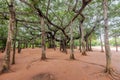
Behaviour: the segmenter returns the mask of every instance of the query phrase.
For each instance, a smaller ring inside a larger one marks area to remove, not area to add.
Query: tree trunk
[[[24,40],[23,45],[22,49],[23,47],[23,49],[26,48],[26,40]]]
[[[108,1],[107,0],[103,0],[103,4],[104,14],[104,30],[105,34],[104,39],[105,37],[104,42],[105,40],[105,45],[106,59],[106,68],[105,72],[110,74],[111,72],[111,53],[109,44],[108,33],[108,19],[107,15],[108,17],[107,11],[108,13]]]
[[[70,35],[71,33],[70,40],[70,59],[74,60],[75,59],[74,54],[74,46],[73,33],[73,29],[71,25],[70,27]]]
[[[13,48],[13,53],[12,60],[12,64],[15,64],[15,60],[16,48],[16,43],[17,31],[17,23],[16,21],[16,26],[14,35]]]
[[[81,37],[79,40],[79,48],[80,52],[82,52],[81,47]]]
[[[60,41],[60,51],[62,51],[62,52],[67,54],[67,52],[66,45],[67,47],[66,39],[64,39]]]
[[[94,51],[92,49],[92,40],[90,36],[90,43],[89,48],[90,46],[90,51]]]
[[[81,38],[79,38],[79,39],[79,48],[80,52],[82,52],[81,45],[82,47]],[[81,21],[79,24],[79,34],[81,37],[82,32],[81,34]]]
[[[45,18],[41,17],[41,25],[42,37],[42,43],[41,41],[42,45],[42,51],[41,60],[45,60],[46,58],[45,45],[45,28],[44,23],[44,19]]]
[[[102,35],[102,31],[100,34],[100,40],[101,48],[101,52],[104,52],[103,47]]]
[[[55,41],[52,37],[52,35],[48,40],[48,48],[54,48],[55,51],[56,49]]]
[[[2,72],[8,72],[10,68],[10,56],[12,41],[13,35],[15,23],[15,12],[14,5],[13,4],[14,0],[10,0],[9,4],[8,5],[10,14],[9,21],[8,31],[8,35],[6,45],[5,54],[4,61],[2,67]]]
[[[85,42],[86,40],[86,51],[89,51],[89,45],[88,38],[86,38]]]
[[[13,53],[12,60],[12,64],[15,64],[15,59],[16,47],[16,41],[14,39],[13,44]]]
[[[32,41],[31,45],[32,43],[32,48],[33,50],[35,46],[34,45],[34,41]]]
[[[21,41],[18,41],[18,53],[21,53]]]
[[[86,45],[84,37],[84,31],[83,26],[83,22],[80,21],[81,33],[81,39],[82,51],[82,55],[85,55],[86,57],[86,54],[87,56],[85,47]]]
[[[66,39],[63,39],[63,52],[67,54],[67,49],[66,48],[67,46]]]
[[[54,50],[56,50],[56,46],[54,38],[53,40],[53,44]]]
[[[28,48],[28,42],[25,43],[25,48]]]

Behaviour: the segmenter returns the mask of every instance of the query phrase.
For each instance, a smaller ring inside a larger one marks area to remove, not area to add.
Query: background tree
[[[108,34],[108,12],[107,14],[108,10],[108,1],[107,0],[103,0],[103,4],[104,16],[104,30],[105,34],[104,38],[105,42],[105,46],[106,60],[106,68],[105,72],[110,74],[111,72],[111,53],[109,45]]]
[[[15,20],[15,13],[14,0],[12,0],[8,1],[10,2],[6,1],[8,6],[10,15],[8,29],[8,35],[6,45],[5,51],[5,55],[4,62],[2,66],[3,66],[2,71],[2,72],[6,72],[9,71],[10,67],[10,55],[12,43],[13,35],[15,24],[16,20],[15,22],[16,18]]]

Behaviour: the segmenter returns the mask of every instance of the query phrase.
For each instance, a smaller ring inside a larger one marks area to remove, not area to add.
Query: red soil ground
[[[45,61],[41,61],[40,59],[41,55],[41,49],[37,48],[33,49],[29,48],[30,49],[23,49],[21,53],[22,54],[16,54],[16,63],[15,65],[11,65],[11,68],[9,73],[5,73],[1,75],[0,76],[0,80],[36,80],[44,80],[42,79],[36,79],[32,78],[35,77],[35,76],[43,73],[50,74],[54,75],[50,77],[54,77],[54,80],[110,80],[110,79],[104,72],[103,74],[105,67],[105,61],[106,63],[105,57],[105,53],[100,52],[100,49],[98,48],[93,48],[93,51],[91,52],[87,52],[88,56],[81,56],[81,53],[76,49],[74,53],[75,53],[75,56],[76,60],[69,60],[69,55],[70,51],[68,49],[68,54],[61,53],[58,48],[55,52],[53,49],[47,49],[47,58],[49,58]],[[112,51],[112,62],[113,68],[120,72],[120,52],[118,52]],[[3,55],[4,54],[0,53],[0,65],[1,67],[3,56]],[[46,80],[51,80],[49,79],[43,79]]]

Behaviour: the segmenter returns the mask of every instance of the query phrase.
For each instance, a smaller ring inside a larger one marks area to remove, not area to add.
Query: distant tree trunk
[[[67,54],[67,52],[66,45],[67,47],[66,39],[62,39],[60,42],[60,51],[62,51],[62,52]]]
[[[56,49],[56,47],[54,38],[52,38],[52,35],[48,40],[48,45],[49,43],[48,48],[54,48],[55,51]]]
[[[85,38],[86,46],[86,51],[92,51],[91,45],[91,41],[90,37],[86,37],[88,38]]]
[[[64,52],[63,51],[63,41],[61,39],[60,44],[60,51]]]
[[[23,47],[23,49],[26,48],[26,40],[24,40],[23,45],[22,49]]]
[[[4,61],[2,67],[2,72],[8,72],[10,68],[10,56],[12,41],[13,35],[15,23],[15,11],[13,3],[14,3],[14,0],[10,0],[8,4],[10,14],[9,19],[8,33],[8,35],[6,45],[5,54]]]
[[[101,52],[104,52],[103,47],[102,35],[101,34],[103,33],[100,33],[100,40],[101,48]]]
[[[80,52],[82,52],[81,47],[81,37],[79,40],[79,48]]]
[[[70,35],[71,33],[70,40],[70,51],[71,49],[70,54],[70,59],[74,60],[75,59],[74,54],[74,46],[73,33],[73,29],[71,25],[70,28]]]
[[[85,45],[86,47],[85,43],[86,44],[84,37],[84,32],[83,25],[83,21],[80,21],[81,33],[81,39],[82,51],[82,55],[86,55],[84,56],[88,55],[86,53]]]
[[[66,39],[63,39],[63,52],[67,54],[67,47],[66,49],[67,46]]]
[[[53,41],[54,50],[56,50],[56,46],[54,38]]]
[[[82,42],[81,44],[81,38],[79,38],[79,49],[81,53],[82,51],[81,46]],[[81,23],[79,23],[79,34],[81,37]]]
[[[32,41],[32,48],[33,50],[35,46],[34,45],[34,41]]]
[[[86,45],[86,51],[89,51],[89,45],[88,38],[85,39]]]
[[[104,27],[105,37],[104,35],[105,39],[105,45],[106,59],[106,68],[105,72],[109,74],[111,73],[111,53],[109,44],[108,33],[108,13],[107,15],[108,9],[108,0],[103,0],[103,4],[104,14]]]
[[[28,42],[25,43],[25,48],[28,48]]]
[[[89,46],[89,51],[92,51],[92,42],[91,37],[90,35]]]
[[[21,53],[21,41],[19,39],[18,44],[18,53]]]
[[[15,60],[16,48],[16,43],[17,31],[17,22],[16,20],[16,25],[14,34],[13,47],[13,53],[12,60],[12,64],[15,64]]]
[[[46,58],[45,45],[45,28],[44,23],[44,19],[45,18],[41,17],[41,25],[42,37],[42,43],[41,41],[42,45],[42,51],[41,60],[45,60]]]
[[[116,52],[118,52],[118,48],[117,37],[115,33],[115,40]]]

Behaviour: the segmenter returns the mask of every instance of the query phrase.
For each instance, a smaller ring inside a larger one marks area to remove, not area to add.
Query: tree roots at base
[[[111,68],[110,71],[106,72],[105,70],[105,72],[110,79],[113,80],[120,80],[120,73],[119,73],[115,70]]]

